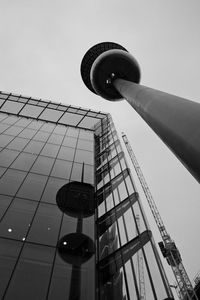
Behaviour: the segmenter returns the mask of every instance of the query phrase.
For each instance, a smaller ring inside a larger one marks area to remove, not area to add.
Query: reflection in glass
[[[51,177],[52,176],[63,178],[69,179],[70,177],[72,165],[72,162],[60,160],[57,159],[54,165],[53,169],[51,173]]]
[[[46,176],[39,175],[31,173],[29,173],[26,178],[17,194],[18,197],[20,197],[35,200],[39,201],[45,185],[47,178]]]
[[[17,192],[18,189],[26,175],[26,173],[21,171],[14,170],[8,169],[0,180],[0,190],[2,194],[13,195]]]
[[[2,299],[8,283],[12,274],[12,272],[15,266],[17,258],[19,254],[22,244],[21,242],[5,239],[0,238],[0,279],[1,277],[0,284],[0,299]],[[13,299],[18,299],[14,297]]]
[[[4,237],[17,239],[22,240],[26,235],[34,213],[37,205],[37,202],[31,201],[15,198],[12,202],[11,206],[9,208],[0,224],[0,235]]]
[[[12,278],[9,288],[4,299],[8,300],[15,299],[27,299],[32,300],[41,299],[45,299],[48,287],[53,259],[55,250],[53,248],[39,245],[30,244],[26,243],[24,247],[15,271]]]
[[[58,233],[60,225],[62,212],[56,207],[58,206],[47,204],[41,203],[38,208],[37,213],[33,221],[27,240],[33,242],[49,245],[54,246],[56,246],[58,238]]]
[[[60,179],[52,177],[49,177],[47,184],[45,187],[45,190],[42,196],[42,197],[41,201],[49,203],[56,204],[56,195],[58,191],[62,186],[68,182],[67,180]]]

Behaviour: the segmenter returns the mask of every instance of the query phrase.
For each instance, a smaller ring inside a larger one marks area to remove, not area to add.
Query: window
[[[82,115],[75,114],[67,112],[66,112],[59,121],[59,123],[64,123],[62,124],[77,126],[77,125],[83,117]]]
[[[44,143],[37,141],[30,141],[30,142],[26,147],[24,150],[26,152],[28,152],[34,154],[39,154],[44,145]]]
[[[45,202],[50,203],[56,204],[56,195],[60,188],[68,182],[67,180],[59,179],[52,177],[51,176],[48,180],[47,185],[46,185],[44,193],[42,197],[41,201]]]
[[[48,123],[44,123],[44,124],[41,129],[42,131],[51,132],[54,130],[55,126],[55,124]]]
[[[14,113],[16,114],[21,110],[24,105],[23,103],[16,102],[10,101],[6,101],[2,107],[1,106],[1,111],[2,111],[10,113]]]
[[[43,125],[43,122],[41,121],[33,121],[28,125],[28,129],[29,128],[37,130]]]
[[[60,145],[62,143],[63,137],[62,135],[52,134],[49,139],[48,142],[49,143]]]
[[[85,140],[79,139],[78,141],[77,148],[89,151],[94,151],[94,147],[93,142]]]
[[[24,129],[21,127],[13,126],[9,128],[5,131],[5,134],[16,136]]]
[[[37,156],[32,154],[26,153],[20,153],[20,154],[11,166],[11,168],[16,169],[27,171],[29,171],[35,160],[36,160]]]
[[[35,135],[36,131],[32,129],[25,128],[19,135],[19,137],[27,138],[30,139]]]
[[[12,197],[1,195],[0,196],[0,219],[1,219],[5,212],[8,207],[9,206],[12,199]]]
[[[12,274],[12,272],[16,263],[17,258],[19,254],[22,244],[23,243],[11,240],[4,239],[0,239],[0,276],[1,280],[0,285],[0,298],[3,299],[3,295]],[[16,299],[14,294],[12,299]]]
[[[59,149],[59,146],[57,145],[50,144],[46,144],[43,149],[41,153],[41,155],[53,157],[56,157]]]
[[[54,110],[52,109],[46,108],[43,112],[40,117],[41,119],[49,121],[51,120],[53,122],[57,122],[60,117],[62,116],[63,112],[63,111]]]
[[[91,140],[89,141],[94,141],[94,133],[90,131],[84,130],[80,130],[79,138],[82,139]]]
[[[1,134],[0,137],[0,146],[2,147],[6,147],[13,138],[12,136],[8,136],[8,135]]]
[[[75,128],[69,127],[67,131],[66,136],[71,136],[75,138],[78,137],[79,131],[80,130]]]
[[[58,156],[59,159],[63,159],[73,161],[75,149],[73,148],[65,147],[63,145],[60,149]]]
[[[83,165],[78,163],[73,163],[72,173],[71,176],[70,180],[73,181],[73,180],[76,181],[81,181],[82,173]]]
[[[72,137],[66,136],[63,141],[63,144],[61,145],[75,148],[76,147],[77,139],[78,138],[74,138]]]
[[[4,132],[9,126],[10,125],[4,124],[0,124],[0,133]]]
[[[80,150],[77,149],[76,152],[75,157],[75,161],[78,162],[82,163],[83,161],[85,164],[89,164],[93,165],[94,163],[94,155],[93,153],[88,151]]]
[[[3,149],[0,153],[0,166],[6,167],[10,167],[9,166],[14,160],[17,156],[18,156],[19,152],[11,150],[5,149]]]
[[[3,120],[3,123],[8,124],[13,124],[18,120],[20,119],[16,116],[8,116],[7,118]]]
[[[19,261],[13,276],[8,290],[6,296],[7,299],[27,299],[31,300],[42,299],[46,299],[46,295],[48,287],[54,253],[55,249],[48,247],[37,245],[27,243],[24,247]]]
[[[8,169],[7,171],[0,180],[0,190],[2,194],[13,195],[16,193],[21,183],[25,177],[27,173],[20,171]]]
[[[50,172],[53,164],[54,163],[54,159],[47,157],[43,156],[39,156],[31,169],[31,172],[39,173],[40,174],[49,175]]]
[[[20,151],[26,146],[29,141],[30,140],[16,137],[7,147],[7,148],[15,150],[19,150]]]
[[[47,177],[45,176],[39,175],[31,173],[29,173],[26,178],[19,190],[17,194],[18,197],[20,197],[35,200],[39,201],[41,196],[44,189],[45,183],[46,185]]]
[[[20,113],[20,115],[28,117],[32,117],[37,118],[39,115],[43,110],[43,108],[41,107],[32,105],[26,104]]]
[[[80,122],[79,126],[85,128],[92,129],[94,126],[99,120],[95,118],[85,116],[83,120]]]
[[[58,207],[54,205],[49,204],[41,203],[38,209],[31,227],[27,240],[33,242],[49,245],[54,246],[56,246],[58,238],[58,234],[60,226],[61,219],[62,213]]]
[[[12,202],[11,206],[10,206],[5,215],[0,223],[0,235],[4,237],[17,239],[22,240],[24,240],[29,229],[30,224],[37,206],[37,202],[33,201],[31,201],[15,198]]]
[[[51,176],[59,177],[69,179],[71,172],[72,162],[60,160],[57,159],[55,163],[52,171]]]
[[[38,131],[40,132],[37,132],[35,136],[34,135],[33,140],[38,140],[39,141],[46,142],[49,137],[50,133],[42,131]]]
[[[53,132],[56,134],[58,134],[65,135],[67,128],[66,126],[58,125],[57,125],[54,130]]]
[[[15,124],[18,126],[25,127],[29,125],[32,121],[31,119],[24,118],[20,118],[20,120]]]

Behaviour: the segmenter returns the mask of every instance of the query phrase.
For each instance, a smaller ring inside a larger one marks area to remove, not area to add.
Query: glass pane
[[[66,147],[62,146],[60,149],[58,156],[59,159],[61,159],[73,161],[75,149],[73,148]]]
[[[8,169],[7,171],[0,180],[0,190],[2,194],[13,195],[16,193],[21,183],[25,177],[27,173],[20,171]]]
[[[39,154],[44,145],[44,143],[37,141],[30,141],[30,142],[26,147],[24,150],[26,152],[28,152],[34,154]]]
[[[76,147],[77,139],[72,137],[66,136],[64,139],[62,144],[64,145],[62,146],[66,146],[75,148]]]
[[[43,156],[39,156],[35,163],[34,164],[31,170],[31,172],[39,173],[40,174],[49,175],[50,172],[53,164],[54,163],[54,159],[47,157]]]
[[[93,129],[95,124],[100,120],[95,118],[85,116],[83,120],[80,122],[79,126],[84,128]]]
[[[33,201],[31,201],[15,198],[12,203],[0,224],[0,235],[4,237],[17,239],[22,240],[24,240],[29,229],[30,224],[35,211],[37,206],[37,202]]]
[[[54,246],[56,246],[58,239],[58,234],[60,226],[61,219],[62,213],[58,207],[54,205],[41,203],[38,208],[37,213],[31,226],[30,232],[29,232],[27,240],[33,242],[49,245]]]
[[[73,163],[72,173],[71,176],[70,180],[73,181],[73,180],[76,181],[81,181],[82,173],[82,171],[83,165],[78,163]]]
[[[63,137],[62,135],[52,134],[49,139],[48,142],[49,143],[60,145],[62,143]]]
[[[2,147],[6,147],[13,138],[13,136],[10,136],[2,134],[0,136],[0,146]]]
[[[77,148],[89,151],[94,151],[94,146],[93,142],[81,139],[78,140]]]
[[[16,136],[24,129],[22,127],[14,126],[13,126],[9,128],[5,131],[5,134]]]
[[[1,277],[0,284],[0,299],[3,299],[3,295],[12,274],[12,272],[16,263],[17,258],[19,254],[22,244],[23,243],[15,241],[4,239],[0,239],[0,279]],[[18,299],[14,297],[13,299]]]
[[[12,199],[12,197],[1,195],[0,196],[0,219],[1,219],[5,212],[8,207],[9,206]]]
[[[49,203],[52,203],[57,205],[56,202],[56,195],[60,188],[68,182],[67,180],[58,179],[53,177],[50,177],[45,188],[44,194],[43,195],[41,201]]]
[[[41,153],[41,155],[53,157],[56,157],[59,149],[59,146],[57,145],[50,144],[46,144],[43,149]]]
[[[80,133],[79,138],[82,139],[90,140],[90,141],[94,142],[94,132],[93,131],[85,130],[81,130]]]
[[[7,147],[7,148],[15,150],[19,150],[21,151],[26,145],[29,141],[30,140],[16,137]]]
[[[65,262],[60,258],[59,254],[57,254],[54,267],[49,294],[48,299],[49,300],[53,300],[58,299],[60,300],[69,299],[69,295],[71,279],[71,268],[72,270],[71,264],[69,264]],[[94,300],[91,298],[87,298],[92,300]]]
[[[40,132],[37,132],[35,136],[34,135],[33,140],[36,140],[46,142],[50,135],[50,133],[42,131],[38,131]]]
[[[0,178],[6,170],[6,168],[2,167],[0,167]]]
[[[10,167],[8,166],[14,161],[17,156],[18,156],[19,152],[11,150],[5,149],[3,149],[0,153],[0,166],[6,167]]]
[[[20,119],[16,124],[18,126],[25,127],[29,125],[32,121],[31,119],[21,118]]]
[[[46,123],[42,126],[41,130],[44,131],[48,132],[52,132],[55,127],[55,124],[50,123]]]
[[[17,195],[20,197],[30,199],[39,201],[45,185],[47,178],[46,176],[38,175],[32,173],[28,174],[28,175],[20,188],[20,189]]]
[[[42,114],[41,114],[40,118],[44,120],[55,122],[57,122],[60,117],[62,116],[63,112],[64,111],[59,111],[47,108],[46,108]]]
[[[69,127],[67,131],[66,136],[71,136],[75,138],[77,138],[79,134],[79,130],[80,129],[76,128]]]
[[[66,133],[67,127],[65,126],[60,125],[56,125],[55,129],[54,130],[55,135],[56,134],[60,134],[64,135]]]
[[[84,168],[84,182],[92,184],[94,184],[94,167],[89,165],[85,165]]]
[[[20,115],[23,115],[24,116],[37,118],[39,115],[43,110],[43,108],[38,106],[26,104],[25,106],[20,113]]]
[[[7,118],[3,120],[3,123],[8,124],[13,124],[18,121],[16,120],[19,120],[19,117],[15,116],[8,116]]]
[[[4,123],[0,124],[0,133],[4,132],[9,126],[8,124],[2,124]]]
[[[10,101],[6,101],[2,107],[1,106],[1,111],[4,111],[5,112],[17,114],[22,108],[25,105],[22,103]]]
[[[0,121],[1,121],[7,118],[8,115],[4,113],[0,113]]]
[[[12,168],[26,171],[30,171],[29,170],[33,164],[37,157],[37,156],[32,154],[26,153],[21,153],[18,157],[14,162],[11,167]]]
[[[28,138],[30,139],[35,135],[36,131],[32,129],[26,128],[19,134],[19,137]]]
[[[69,179],[71,172],[72,162],[60,160],[57,159],[55,163],[52,171],[51,176],[59,177]]]
[[[28,128],[34,129],[38,130],[44,123],[41,121],[32,121],[28,126]]]
[[[63,123],[63,124],[76,126],[80,121],[83,117],[82,115],[79,115],[71,113],[66,112],[59,121],[59,123]]]
[[[93,165],[94,163],[94,155],[93,153],[88,151],[80,150],[77,149],[76,152],[75,157],[75,161],[78,162],[82,163],[83,161],[85,164],[89,164]]]
[[[43,246],[30,244],[27,243],[24,247],[19,261],[13,277],[11,281],[10,285],[5,297],[6,300],[21,299],[37,300],[41,299],[46,299],[46,296],[49,282],[54,254],[54,249],[50,247]]]

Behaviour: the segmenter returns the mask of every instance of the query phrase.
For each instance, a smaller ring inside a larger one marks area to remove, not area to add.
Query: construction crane
[[[138,271],[139,287],[140,300],[146,300],[145,282],[144,274],[143,257],[142,251],[141,250],[137,252],[137,257]],[[140,231],[140,220],[139,215],[136,215],[136,220],[139,233]]]
[[[158,243],[161,251],[163,255],[166,259],[168,263],[171,267],[175,277],[177,284],[177,289],[180,300],[198,300],[198,299],[194,290],[191,282],[183,265],[181,256],[179,251],[177,248],[175,242],[171,238],[167,231],[153,198],[140,167],[135,155],[131,147],[126,135],[122,132],[122,137],[127,150],[143,190],[156,223],[162,238],[162,241]]]

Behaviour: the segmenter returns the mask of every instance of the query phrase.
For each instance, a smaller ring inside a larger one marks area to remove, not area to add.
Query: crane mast
[[[183,265],[181,256],[179,251],[177,248],[175,242],[171,238],[167,231],[151,193],[140,167],[135,155],[131,147],[126,135],[122,132],[122,137],[127,150],[141,185],[146,198],[162,238],[162,241],[158,243],[162,253],[171,267],[175,277],[177,284],[177,291],[180,299],[187,300],[191,299],[192,300],[198,300],[198,299],[185,269]]]
[[[146,300],[145,282],[144,274],[143,257],[142,251],[141,250],[137,252],[137,256],[138,270],[139,287],[140,296],[140,300]],[[139,233],[140,231],[140,219],[139,215],[136,215],[136,220]],[[137,231],[136,233],[138,233]]]

